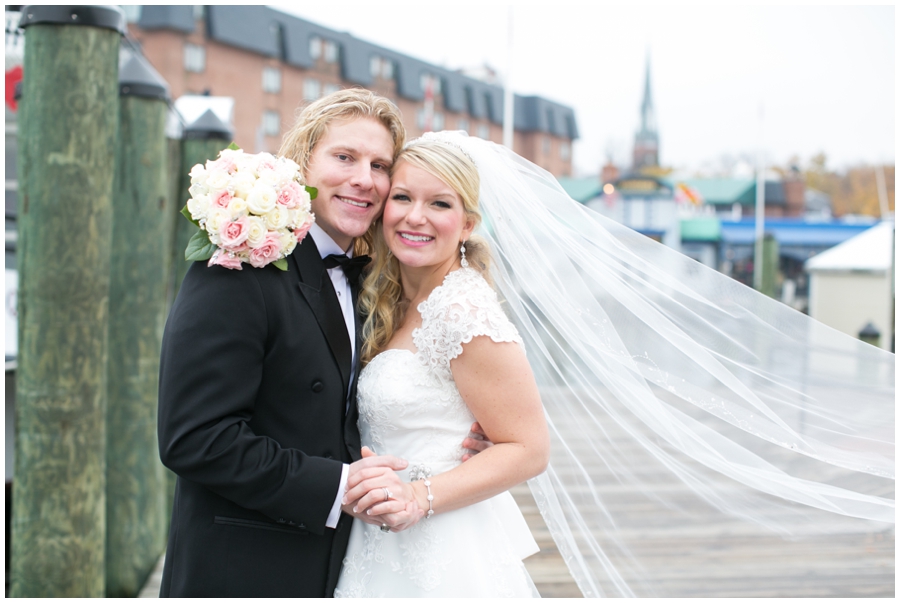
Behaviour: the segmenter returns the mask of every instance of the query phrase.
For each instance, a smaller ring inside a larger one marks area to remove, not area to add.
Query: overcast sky
[[[893,162],[895,146],[895,7],[886,5],[873,7],[805,6],[712,7],[603,6],[554,2],[515,6],[513,14],[513,86],[516,93],[541,95],[574,108],[581,137],[573,149],[577,173],[596,173],[609,153],[619,164],[629,160],[634,133],[638,125],[646,59],[650,55],[653,98],[659,127],[661,163],[689,171],[719,162],[723,156],[753,156],[759,146],[762,107],[762,141],[768,161],[782,164],[795,155],[805,164],[814,153],[825,152],[830,166],[839,167],[865,162]],[[321,2],[273,6],[327,27],[451,69],[489,65],[506,72],[509,8],[495,1],[407,4],[391,3]]]

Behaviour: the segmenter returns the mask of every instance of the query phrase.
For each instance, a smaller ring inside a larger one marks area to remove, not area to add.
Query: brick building
[[[174,99],[189,93],[233,97],[236,144],[251,151],[278,150],[284,131],[292,125],[298,107],[338,88],[362,86],[393,100],[401,111],[411,138],[429,130],[457,129],[496,142],[502,142],[503,89],[498,85],[422,61],[264,6],[125,6],[131,36],[137,40],[147,58],[169,85]],[[572,142],[578,135],[573,109],[537,96],[515,96],[514,151],[558,176],[572,175]]]

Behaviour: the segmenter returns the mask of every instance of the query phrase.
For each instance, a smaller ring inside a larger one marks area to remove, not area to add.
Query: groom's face
[[[318,196],[311,202],[316,222],[343,249],[348,249],[354,238],[363,235],[381,211],[390,188],[390,171],[393,154],[393,143],[387,128],[374,118],[363,118],[333,121],[313,149],[307,173],[307,184],[318,189]]]

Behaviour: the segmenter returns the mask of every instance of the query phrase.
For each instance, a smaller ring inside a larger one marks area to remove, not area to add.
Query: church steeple
[[[645,83],[643,101],[641,107],[641,123],[640,130],[636,133],[633,154],[633,169],[638,170],[645,167],[659,167],[659,155],[658,148],[659,144],[655,114],[652,98],[650,74],[650,58],[648,53],[646,65]]]

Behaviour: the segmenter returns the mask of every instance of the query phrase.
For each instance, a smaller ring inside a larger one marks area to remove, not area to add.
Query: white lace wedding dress
[[[410,466],[400,477],[407,481],[420,475],[437,475],[459,465],[463,452],[461,445],[475,419],[460,396],[450,370],[450,361],[463,352],[462,345],[477,336],[488,336],[496,342],[521,342],[518,332],[503,312],[492,288],[475,269],[464,268],[450,273],[419,307],[423,325],[412,333],[417,352],[392,348],[378,355],[362,371],[358,383],[359,426],[362,442],[380,454],[390,454],[409,460]],[[335,597],[524,597],[539,596],[521,560],[539,550],[511,494],[506,492],[480,503],[424,519],[410,529],[397,533],[382,533],[378,527],[355,520]]]

